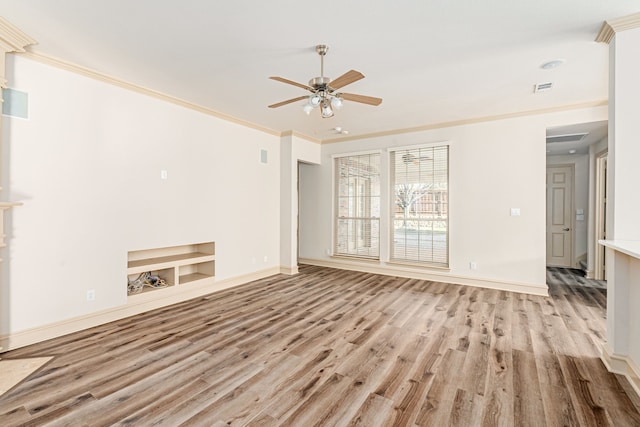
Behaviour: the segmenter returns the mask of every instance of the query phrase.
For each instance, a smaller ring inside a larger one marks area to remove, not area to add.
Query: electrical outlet
[[[469,265],[470,270],[476,270],[477,268],[477,263],[475,262],[470,262]]]
[[[263,259],[263,262],[266,263],[268,262],[268,257],[265,255]]]
[[[95,299],[95,290],[87,290],[86,295],[86,300],[89,301],[94,301]]]

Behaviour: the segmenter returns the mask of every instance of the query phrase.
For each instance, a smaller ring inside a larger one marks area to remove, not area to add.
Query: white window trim
[[[392,164],[390,154],[399,151],[448,146],[447,168],[448,182],[447,194],[449,207],[450,209],[452,199],[451,194],[451,160],[453,143],[449,140],[443,140],[434,142],[386,148],[389,155],[387,158],[388,186],[388,238],[386,264],[405,265],[405,266],[431,269],[446,270],[450,270],[452,262],[450,257],[451,251],[451,241],[450,236],[451,222],[449,217],[447,220],[447,251],[446,255],[447,261],[446,265],[431,263],[424,263],[406,260],[395,259],[392,257],[393,251],[394,227],[393,229],[394,215],[395,192],[392,187],[395,180],[392,174]]]
[[[337,233],[337,221],[336,208],[337,196],[336,192],[337,188],[336,181],[336,164],[335,159],[344,157],[376,154],[380,154],[380,176],[382,179],[383,159],[383,154],[384,150],[380,149],[373,150],[369,150],[353,152],[337,153],[331,155],[331,162],[332,166],[331,171],[332,181],[331,204],[332,229],[331,236],[331,245],[327,255],[330,257],[341,258],[346,258],[379,262],[381,261],[381,246],[380,235],[379,238],[379,242],[378,257],[361,257],[335,253]],[[379,220],[379,227],[381,227],[383,214],[382,206],[383,198],[381,193],[380,197],[381,209]],[[385,184],[381,181],[380,183],[381,187]]]

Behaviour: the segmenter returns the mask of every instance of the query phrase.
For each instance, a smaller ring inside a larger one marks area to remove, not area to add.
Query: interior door
[[[565,267],[572,268],[573,236],[572,218],[573,214],[573,183],[574,179],[573,166],[561,165],[563,166],[547,166],[547,184],[546,188],[547,196],[546,243],[547,251],[546,262],[548,266]]]

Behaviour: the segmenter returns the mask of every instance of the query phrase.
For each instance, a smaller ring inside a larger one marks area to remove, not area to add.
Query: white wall
[[[640,106],[640,57],[638,51],[640,44],[640,27],[616,33],[610,45],[609,76],[609,148],[607,160],[607,241],[611,240],[618,250],[608,249],[606,259],[608,285],[607,308],[607,341],[604,347],[605,361],[614,372],[626,375],[640,395],[640,317],[638,306],[640,299],[640,238],[640,200],[638,186],[640,175],[638,164],[640,157],[640,124],[637,117]]]
[[[589,207],[589,155],[559,155],[547,156],[547,165],[574,165],[574,206],[573,210],[574,232],[572,265],[575,269],[579,267],[578,261],[582,259],[586,260],[588,249],[587,245],[588,241]],[[584,213],[584,219],[578,221],[576,213],[577,209],[582,209]]]
[[[126,251],[207,241],[216,241],[216,280],[235,277],[279,266],[280,230],[280,141],[278,137],[23,58],[8,55],[8,80],[11,87],[29,93],[29,120],[3,117],[3,197],[25,203],[10,214],[9,247],[3,251],[1,310],[1,334],[11,333],[126,304]],[[265,166],[259,162],[260,149],[267,149],[269,161]],[[96,289],[96,301],[86,302],[87,289]],[[160,180],[160,172],[168,170],[168,180]]]
[[[615,190],[613,194],[609,194],[608,214],[612,226],[606,225],[611,239],[640,240],[640,228],[638,220],[640,216],[640,200],[638,186],[640,179],[640,169],[637,164],[640,157],[640,123],[638,119],[638,110],[640,103],[640,83],[638,77],[640,70],[640,58],[637,54],[640,43],[640,27],[616,34],[611,46],[614,55],[610,59],[610,72],[614,84],[610,91],[610,103],[609,138],[615,142],[610,146],[608,159],[609,173],[609,182]]]
[[[304,176],[301,180],[305,195],[301,212],[314,212],[315,216],[301,216],[301,257],[325,265],[342,262],[326,255],[326,249],[331,248],[332,224],[332,173],[331,158],[333,154],[379,149],[383,150],[382,182],[388,182],[388,155],[386,148],[444,141],[450,142],[450,271],[422,270],[425,276],[456,283],[475,284],[535,292],[546,292],[545,275],[545,186],[546,160],[545,136],[547,127],[606,119],[606,107],[586,109],[517,118],[331,144],[322,145],[322,166],[318,169],[304,169]],[[384,262],[388,260],[389,234],[383,231],[381,236],[381,261],[376,267],[376,271],[392,268]],[[383,185],[382,200],[383,206],[389,206],[388,186]],[[381,222],[384,231],[388,226],[389,210],[383,210]],[[521,217],[512,217],[509,210],[513,207],[521,208]],[[469,270],[470,261],[477,262],[477,270]],[[404,269],[414,275],[415,270]],[[398,273],[397,267],[393,267],[394,274]]]

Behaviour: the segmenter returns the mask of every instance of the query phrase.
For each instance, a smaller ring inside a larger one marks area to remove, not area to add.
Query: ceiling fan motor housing
[[[310,86],[317,90],[325,89],[329,84],[330,80],[330,78],[326,77],[315,77],[309,81],[309,86]]]

